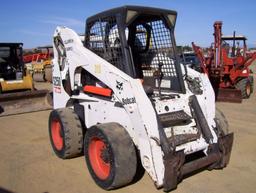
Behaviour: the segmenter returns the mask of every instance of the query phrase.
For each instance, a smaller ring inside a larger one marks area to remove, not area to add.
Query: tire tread
[[[83,151],[83,130],[80,122],[78,117],[75,113],[73,109],[67,108],[63,108],[61,109],[53,110],[51,114],[53,113],[58,115],[64,131],[64,148],[61,152],[56,150],[54,147],[53,142],[52,145],[54,150],[58,157],[65,159],[73,158],[81,155]],[[50,120],[52,119],[49,119],[49,133],[50,131]]]
[[[104,189],[109,190],[117,188],[126,185],[132,181],[135,175],[137,167],[137,160],[135,148],[133,143],[128,133],[122,126],[117,123],[107,123],[103,124],[99,124],[87,130],[84,141],[85,146],[84,151],[85,157],[89,171],[94,180],[98,185]],[[104,142],[108,143],[114,155],[114,168],[110,174],[107,180],[101,180],[97,177],[92,168],[90,164],[88,153],[89,142],[91,137],[96,136],[94,135],[106,137]]]

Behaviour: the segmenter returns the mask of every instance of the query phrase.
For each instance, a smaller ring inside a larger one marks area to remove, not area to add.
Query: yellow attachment
[[[51,65],[52,64],[51,60],[46,60],[40,63],[37,63],[33,64],[33,71],[36,72],[43,72],[45,67],[48,65]]]
[[[28,75],[24,76],[22,80],[13,80],[7,81],[5,80],[0,82],[1,87],[1,91],[4,92],[19,90],[33,90],[34,88],[33,84],[32,77],[30,74],[26,74]]]

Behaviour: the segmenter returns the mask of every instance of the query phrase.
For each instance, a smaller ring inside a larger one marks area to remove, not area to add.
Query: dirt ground
[[[0,117],[0,192],[31,193],[95,193],[106,192],[98,187],[93,181],[88,172],[84,158],[85,157],[81,157],[69,160],[62,160],[56,157],[51,148],[48,137],[48,116],[50,111],[32,113],[5,117]],[[233,149],[230,164],[224,170],[204,171],[183,180],[172,193],[229,193],[251,193],[256,192],[256,126],[256,97],[255,92],[250,99],[244,100],[242,104],[224,103],[217,103],[217,105],[225,114],[229,122],[230,128],[235,134]],[[162,189],[158,190],[155,187],[149,176],[145,173],[143,177],[137,182],[131,185],[112,191],[111,192],[129,193],[142,192],[152,193],[155,192],[162,192]]]

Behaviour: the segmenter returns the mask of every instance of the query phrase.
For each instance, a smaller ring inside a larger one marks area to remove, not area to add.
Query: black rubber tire
[[[251,95],[254,91],[254,77],[253,76],[249,76],[250,83],[251,87]]]
[[[235,87],[240,90],[241,90],[242,98],[245,99],[249,98],[252,92],[251,87],[252,87],[251,84],[251,80],[250,82],[249,78],[244,78],[240,80],[236,83]]]
[[[120,125],[116,123],[106,123],[104,124],[99,124],[88,129],[85,135],[84,142],[84,153],[88,169],[92,177],[98,186],[106,190],[114,189],[122,186],[126,185],[132,181],[135,175],[137,167],[137,160],[135,148],[133,143],[129,135],[125,129]],[[108,174],[105,179],[100,179],[95,172],[91,163],[89,155],[89,146],[91,142],[94,138],[100,139],[105,144],[106,148],[107,156],[108,160],[106,163],[110,164],[110,170]]]
[[[216,121],[218,131],[217,132],[219,136],[223,136],[228,134],[229,132],[229,125],[227,120],[225,116],[222,111],[217,108],[216,107],[215,116],[215,123]]]
[[[60,109],[54,110],[50,113],[49,118],[49,135],[51,144],[53,149],[55,153],[59,158],[66,159],[73,158],[79,156],[81,156],[83,152],[83,130],[79,119],[77,115],[74,111],[73,109],[67,108],[64,108]],[[60,124],[60,136],[61,136],[63,140],[63,144],[62,148],[58,150],[54,144],[52,134],[52,123],[57,120]]]
[[[48,82],[52,82],[52,66],[50,65],[46,65],[44,69],[45,73],[45,80]]]
[[[217,108],[216,107],[215,118],[216,126],[215,131],[217,135],[218,139],[218,150],[221,155],[221,156],[220,160],[219,160],[208,167],[208,170],[217,169],[222,169],[226,167],[228,163],[229,159],[229,158],[226,157],[229,150],[226,150],[230,148],[230,152],[232,148],[232,142],[229,141],[224,144],[223,145],[223,140],[221,143],[219,140],[224,138],[221,138],[229,134],[230,135],[228,122],[225,116],[222,112],[222,111]],[[210,149],[211,152],[211,150],[215,151],[216,149],[214,148],[212,149]],[[230,140],[230,138],[228,139]]]

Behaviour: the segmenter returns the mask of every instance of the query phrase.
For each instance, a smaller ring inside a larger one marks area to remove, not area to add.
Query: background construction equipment
[[[2,116],[27,112],[49,109],[51,108],[50,102],[51,98],[48,90],[35,90],[31,74],[27,73],[25,69],[22,56],[23,50],[23,43],[0,43],[0,116]]]
[[[249,67],[256,59],[256,53],[252,53],[248,52],[246,42],[246,36],[238,36],[234,31],[233,36],[222,36],[222,22],[218,21],[214,23],[214,42],[212,46],[208,51],[208,54],[205,56],[201,48],[192,43],[193,48],[200,62],[202,72],[208,74],[210,80],[215,91],[216,99],[220,101],[237,102],[241,102],[242,99],[249,98],[253,91],[253,86],[254,82],[253,77],[250,73]]]

